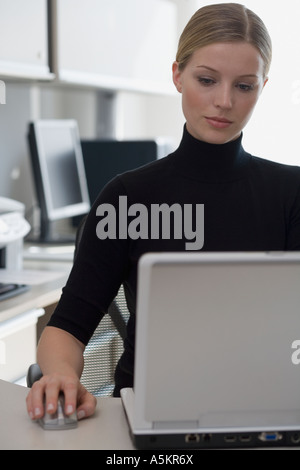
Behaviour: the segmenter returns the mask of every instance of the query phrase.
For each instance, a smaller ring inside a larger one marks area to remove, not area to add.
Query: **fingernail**
[[[72,414],[74,410],[74,409],[72,405],[68,405],[67,408],[66,412],[68,413],[66,414]]]
[[[35,408],[34,413],[35,416],[39,416],[41,413],[41,409],[39,408]]]
[[[47,407],[47,411],[50,412],[54,410],[54,405],[51,403],[49,403]]]
[[[77,419],[79,420],[85,418],[86,414],[84,410],[79,410],[81,411],[78,411],[77,415]]]

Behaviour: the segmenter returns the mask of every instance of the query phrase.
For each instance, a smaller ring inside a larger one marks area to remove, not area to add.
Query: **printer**
[[[23,251],[23,242],[24,238],[29,232],[31,227],[25,219],[25,205],[17,201],[4,197],[0,197],[0,268],[15,270],[22,269]]]

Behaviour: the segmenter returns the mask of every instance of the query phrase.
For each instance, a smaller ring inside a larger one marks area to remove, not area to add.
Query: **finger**
[[[54,413],[57,409],[58,395],[59,395],[61,380],[58,376],[44,376],[38,381],[33,384],[31,391],[28,398],[28,402],[32,401],[31,402],[29,414],[33,419],[37,419],[41,418],[44,414],[46,412],[50,414]]]
[[[32,394],[31,389],[30,391],[26,397],[26,402],[27,412],[28,414],[31,419],[34,419],[33,407],[32,398]]]
[[[52,414],[56,412],[58,404],[58,399],[60,394],[63,394],[64,398],[64,411],[67,415],[71,415],[76,409],[77,399],[79,380],[75,378],[71,377],[59,376],[55,374],[45,378],[47,380],[47,384],[45,392],[45,404],[47,413]]]
[[[45,389],[45,394],[44,398],[45,410],[48,414],[52,414],[56,412],[58,404],[58,398],[61,387],[61,381],[58,377],[54,376],[55,377],[50,377],[49,380],[46,376],[47,383]]]
[[[44,385],[41,381],[36,381],[33,385],[27,397],[27,407],[28,413],[32,420],[33,419],[37,419],[41,418],[44,414],[44,404],[43,402],[45,386]]]
[[[97,402],[96,398],[90,393],[82,386],[81,387],[79,392],[78,403],[77,414],[78,420],[89,417],[90,416],[94,414],[96,408]]]
[[[64,394],[65,410],[64,410],[67,415],[70,415],[76,411],[77,404],[78,398],[78,393],[79,381],[73,380],[68,379],[63,385],[62,387],[62,391]]]

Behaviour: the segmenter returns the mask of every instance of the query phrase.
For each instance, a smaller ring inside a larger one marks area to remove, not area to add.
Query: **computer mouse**
[[[64,397],[63,393],[59,393],[57,410],[54,414],[45,413],[43,417],[38,420],[39,423],[43,429],[48,430],[64,430],[71,429],[77,427],[77,416],[76,411],[70,415],[66,415],[64,411]]]

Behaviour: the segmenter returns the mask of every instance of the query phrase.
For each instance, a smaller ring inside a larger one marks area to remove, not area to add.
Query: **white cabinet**
[[[0,0],[0,77],[12,77],[31,78],[48,79],[51,77],[49,68],[48,51],[48,25],[47,0]]]
[[[13,318],[7,320],[0,323],[0,379],[12,382],[14,382],[25,376],[28,368],[31,364],[36,362],[36,344],[37,340],[36,331],[36,324],[39,316],[44,315],[44,310],[40,308],[27,311]]]
[[[177,7],[173,1],[163,0],[57,0],[57,23],[56,27],[57,37],[57,73],[60,81],[90,85],[111,90],[127,90],[163,93],[174,93],[171,70],[177,48]]]
[[[50,80],[56,78],[59,83],[76,84],[114,91],[120,90],[166,94],[174,94],[171,71],[176,52],[178,36],[177,21],[177,6],[174,0],[50,0],[48,5],[47,0],[0,0],[0,79],[12,78]]]

